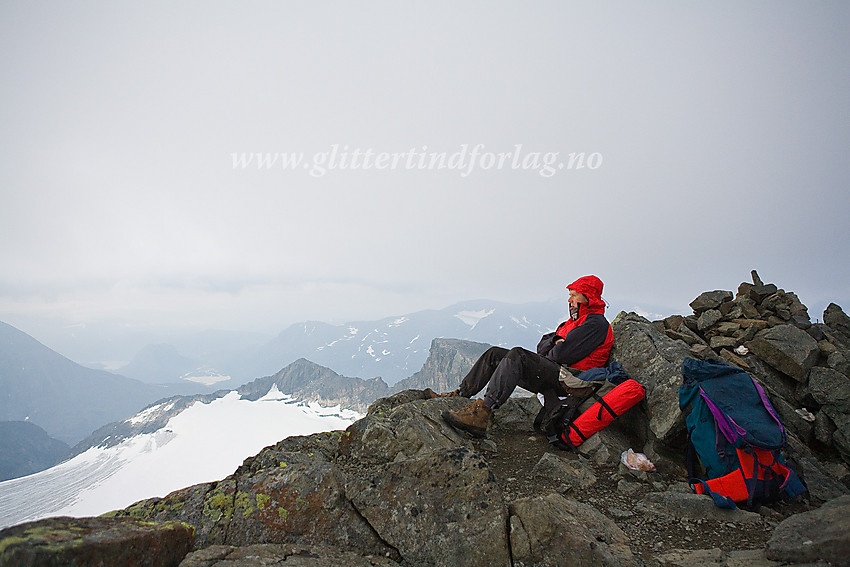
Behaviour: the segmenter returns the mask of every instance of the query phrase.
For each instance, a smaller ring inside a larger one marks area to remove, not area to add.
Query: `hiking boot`
[[[465,431],[477,437],[484,437],[486,432],[492,410],[486,405],[483,399],[480,398],[475,400],[457,412],[444,411],[442,414],[443,419],[454,428]]]
[[[426,396],[430,399],[445,397],[454,397],[460,395],[459,389],[444,393],[438,393],[430,388],[426,388],[424,391]]]

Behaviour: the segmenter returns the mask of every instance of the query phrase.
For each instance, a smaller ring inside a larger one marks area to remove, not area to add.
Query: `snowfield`
[[[0,528],[52,516],[95,516],[112,510],[124,508],[139,500],[164,496],[173,491],[203,482],[219,480],[234,472],[244,459],[287,437],[343,429],[362,416],[353,411],[301,403],[273,388],[265,396],[254,402],[244,400],[234,391],[207,404],[197,402],[169,420],[166,426],[153,433],[137,435],[111,448],[91,448],[71,459],[44,471],[25,477],[0,482]],[[145,419],[142,411],[135,419]]]

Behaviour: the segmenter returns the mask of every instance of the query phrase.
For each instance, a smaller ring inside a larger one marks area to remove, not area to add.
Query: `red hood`
[[[588,307],[591,312],[604,313],[605,303],[602,299],[603,282],[599,278],[594,275],[589,275],[580,278],[567,286],[568,289],[574,290],[586,296],[588,300]]]

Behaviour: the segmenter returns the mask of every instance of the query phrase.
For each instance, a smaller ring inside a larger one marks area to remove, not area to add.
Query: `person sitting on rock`
[[[580,278],[567,286],[569,294],[570,319],[560,324],[556,331],[543,336],[538,345],[536,354],[521,347],[510,348],[490,347],[476,362],[455,391],[434,396],[454,396],[473,397],[487,386],[483,398],[476,399],[457,412],[443,411],[442,418],[455,428],[477,436],[485,436],[492,411],[505,403],[517,386],[535,393],[554,390],[562,397],[570,393],[570,388],[578,388],[582,382],[570,374],[566,368],[583,370],[606,365],[613,342],[613,333],[604,313],[606,305],[602,298],[603,283],[597,276],[589,275]]]

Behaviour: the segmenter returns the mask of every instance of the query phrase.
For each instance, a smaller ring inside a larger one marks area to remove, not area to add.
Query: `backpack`
[[[782,453],[787,444],[787,434],[778,415],[761,387],[752,376],[743,370],[716,359],[700,360],[686,358],[682,365],[683,383],[679,390],[679,407],[685,413],[688,436],[688,452],[687,459],[688,481],[696,493],[710,495],[718,507],[734,509],[737,504],[746,503],[747,508],[754,509],[763,504],[774,502],[782,497],[794,498],[806,490],[797,476],[785,463]],[[704,474],[697,475],[697,465],[701,465]]]
[[[575,450],[592,435],[608,426],[612,421],[642,400],[645,396],[645,388],[640,384],[626,375],[619,362],[613,362],[606,368],[594,368],[583,372],[577,376],[588,384],[588,391],[583,395],[560,398],[549,392],[543,392],[544,405],[535,419],[534,426],[537,431],[546,435],[550,443],[557,448],[565,450]],[[597,393],[606,380],[616,386],[602,397]],[[592,397],[597,401],[583,412],[579,413],[583,404]]]

